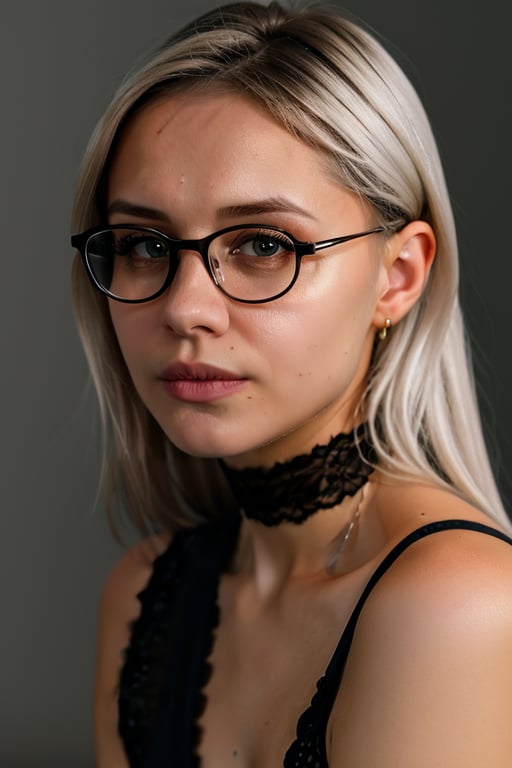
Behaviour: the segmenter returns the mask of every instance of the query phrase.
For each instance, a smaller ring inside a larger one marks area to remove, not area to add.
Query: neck
[[[290,584],[297,583],[314,585],[344,574],[357,567],[366,556],[364,540],[361,531],[373,502],[376,484],[369,480],[354,497],[348,497],[340,504],[311,517],[301,525],[286,522],[278,526],[268,527],[246,518],[242,519],[238,550],[233,564],[235,572],[245,576],[253,583],[259,597],[264,601],[273,600]],[[350,534],[347,538],[347,532],[352,524]]]
[[[336,572],[342,555],[344,560],[356,537],[359,517],[365,497],[365,488],[375,465],[375,456],[366,436],[365,424],[350,433],[337,435],[326,445],[318,445],[308,454],[303,454],[269,468],[253,467],[240,470],[221,465],[244,516],[243,535],[240,540],[246,544],[239,549],[244,563],[273,563],[273,570],[284,574],[320,571]]]
[[[366,426],[362,424],[350,433],[340,433],[332,438],[327,445],[316,445],[309,454],[301,454],[285,462],[279,462],[271,467],[251,467],[243,469],[234,469],[221,461],[221,465],[233,493],[246,517],[267,526],[277,526],[284,522],[300,524],[319,511],[340,505],[347,496],[354,496],[365,483],[374,469],[375,455],[366,436]]]

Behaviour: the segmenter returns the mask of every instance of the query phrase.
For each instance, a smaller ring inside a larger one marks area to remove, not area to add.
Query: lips
[[[237,392],[246,385],[247,380],[234,372],[206,364],[200,363],[191,364],[176,362],[165,368],[160,377],[167,392],[175,399],[187,402],[208,402],[222,398]]]
[[[167,367],[162,373],[161,378],[168,381],[230,381],[243,379],[239,375],[233,372],[206,364],[199,363],[195,364],[179,363],[174,363]]]

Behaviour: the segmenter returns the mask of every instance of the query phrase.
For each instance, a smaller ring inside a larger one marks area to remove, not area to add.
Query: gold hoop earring
[[[388,334],[388,331],[391,327],[391,322],[390,318],[386,318],[385,321],[384,325],[378,332],[379,339],[382,341],[386,339]]]

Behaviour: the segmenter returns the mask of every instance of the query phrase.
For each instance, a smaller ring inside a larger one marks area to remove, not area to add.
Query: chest
[[[299,589],[264,609],[256,607],[248,594],[236,595],[236,588],[226,580],[219,587],[219,620],[209,661],[210,677],[204,688],[205,705],[200,721],[201,737],[199,747],[202,768],[226,768],[233,766],[264,768],[283,765],[284,756],[295,738],[299,718],[307,710],[341,636],[354,599],[353,590],[347,585],[323,590],[316,587]]]
[[[309,708],[318,680],[322,677],[365,582],[366,573],[352,572],[328,584],[300,585],[283,599],[262,608],[254,596],[233,586],[218,558],[212,558],[212,532],[208,527],[204,542],[198,531],[175,540],[172,548],[156,563],[151,581],[140,595],[141,614],[135,626],[120,679],[119,700],[119,730],[131,765],[158,768],[169,765],[196,766],[200,757],[201,768],[228,768],[235,765],[245,768],[279,768],[288,750],[285,766],[326,766],[329,761],[315,758],[326,749],[326,727],[333,704],[325,698],[328,680],[334,680],[334,697],[339,687],[335,675],[327,675],[315,701],[329,702],[321,708],[322,723],[315,728],[314,760],[294,759],[296,751],[304,752],[299,740],[295,739],[298,722],[303,723],[320,707]]]

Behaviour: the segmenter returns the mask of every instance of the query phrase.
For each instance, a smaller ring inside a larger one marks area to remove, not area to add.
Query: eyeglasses
[[[120,224],[107,227],[96,227],[72,236],[71,243],[81,254],[87,272],[95,287],[112,299],[128,303],[141,303],[157,298],[168,288],[177,272],[181,251],[189,250],[200,254],[207,270],[216,286],[229,297],[243,303],[262,303],[272,301],[284,295],[295,283],[298,277],[302,258],[338,244],[388,230],[390,226],[379,226],[363,232],[315,242],[300,242],[282,229],[250,224],[230,226],[200,239],[175,239],[153,228]]]

